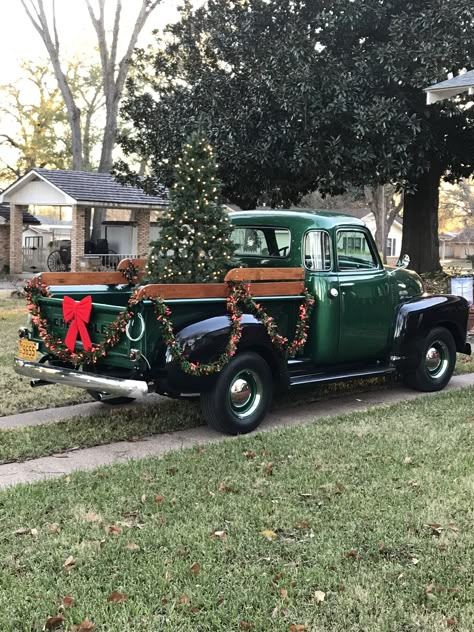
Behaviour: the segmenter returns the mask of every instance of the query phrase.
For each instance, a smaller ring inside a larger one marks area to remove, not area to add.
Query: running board
[[[290,376],[290,386],[295,386],[316,383],[327,383],[355,379],[360,379],[393,375],[398,371],[393,367],[383,366],[366,369],[351,370],[349,371],[309,373],[304,375],[296,375]]]

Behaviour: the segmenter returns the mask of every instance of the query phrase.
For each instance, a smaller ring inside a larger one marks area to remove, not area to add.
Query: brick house
[[[144,256],[148,254],[150,238],[150,214],[154,211],[160,211],[168,206],[167,193],[164,187],[158,196],[149,196],[140,188],[127,185],[122,185],[115,181],[111,174],[37,168],[31,170],[8,187],[0,196],[0,204],[8,204],[10,212],[9,231],[9,267],[12,274],[22,272],[23,263],[22,244],[23,220],[23,209],[31,205],[53,207],[70,207],[72,211],[71,238],[71,271],[79,270],[80,259],[84,254],[84,245],[86,234],[86,224],[90,222],[92,208],[115,209],[124,209],[132,212],[136,229],[136,256]]]

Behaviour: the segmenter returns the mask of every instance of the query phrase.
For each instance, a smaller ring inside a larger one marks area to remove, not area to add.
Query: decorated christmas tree
[[[183,148],[183,154],[175,166],[175,182],[170,193],[170,206],[159,221],[161,230],[159,238],[153,242],[147,265],[147,282],[164,283],[186,283],[219,282],[223,280],[226,273],[235,263],[233,259],[235,247],[231,240],[232,225],[227,214],[220,203],[220,195],[221,185],[216,174],[216,164],[212,148],[201,134],[194,134]]]

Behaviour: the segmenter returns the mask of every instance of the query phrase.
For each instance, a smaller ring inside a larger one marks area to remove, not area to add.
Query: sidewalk
[[[22,483],[27,483],[62,476],[77,470],[90,470],[100,466],[124,462],[128,460],[150,456],[160,456],[170,451],[207,443],[233,439],[217,433],[207,427],[199,427],[190,429],[157,435],[133,442],[121,442],[74,451],[24,462],[0,465],[0,488]],[[324,417],[353,412],[434,395],[429,393],[419,393],[400,386],[393,389],[381,390],[325,400],[299,406],[293,406],[271,412],[258,432],[266,432],[274,429],[298,426]],[[73,416],[79,413],[94,414],[98,404],[92,403],[45,411],[47,413],[56,415],[53,421]],[[474,386],[474,373],[453,377],[445,392]],[[16,427],[34,424],[38,412],[13,416],[23,418],[14,422]],[[2,427],[8,427],[12,422],[10,417],[4,417]],[[153,405],[159,405],[155,398]]]

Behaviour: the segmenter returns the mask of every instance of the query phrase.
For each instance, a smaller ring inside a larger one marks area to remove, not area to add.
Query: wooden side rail
[[[139,289],[139,294],[140,298],[159,296],[165,300],[174,299],[226,298],[229,294],[229,286],[224,283],[220,284],[152,284],[144,286]],[[250,284],[250,293],[254,296],[262,297],[269,296],[297,296],[302,294],[304,290],[304,281],[297,281],[295,282],[262,282]]]
[[[303,268],[262,268],[235,268],[229,271],[225,277],[225,281],[241,281],[245,282],[250,281],[281,281],[304,280],[305,272]]]
[[[128,283],[122,272],[47,272],[39,274],[40,281],[48,286],[61,285],[115,285]]]
[[[304,290],[304,268],[236,268],[227,273],[224,281],[241,281],[250,284],[250,293],[255,296],[285,296],[300,295]],[[120,262],[116,271],[108,272],[46,272],[39,275],[40,280],[48,286],[61,285],[118,285],[126,283],[126,278],[119,270],[127,268],[130,260],[140,271],[138,278],[143,278],[146,259],[125,259]],[[226,298],[229,294],[229,287],[226,283],[206,284],[152,284],[144,286],[139,290],[141,296],[160,296],[164,299],[209,298]]]

